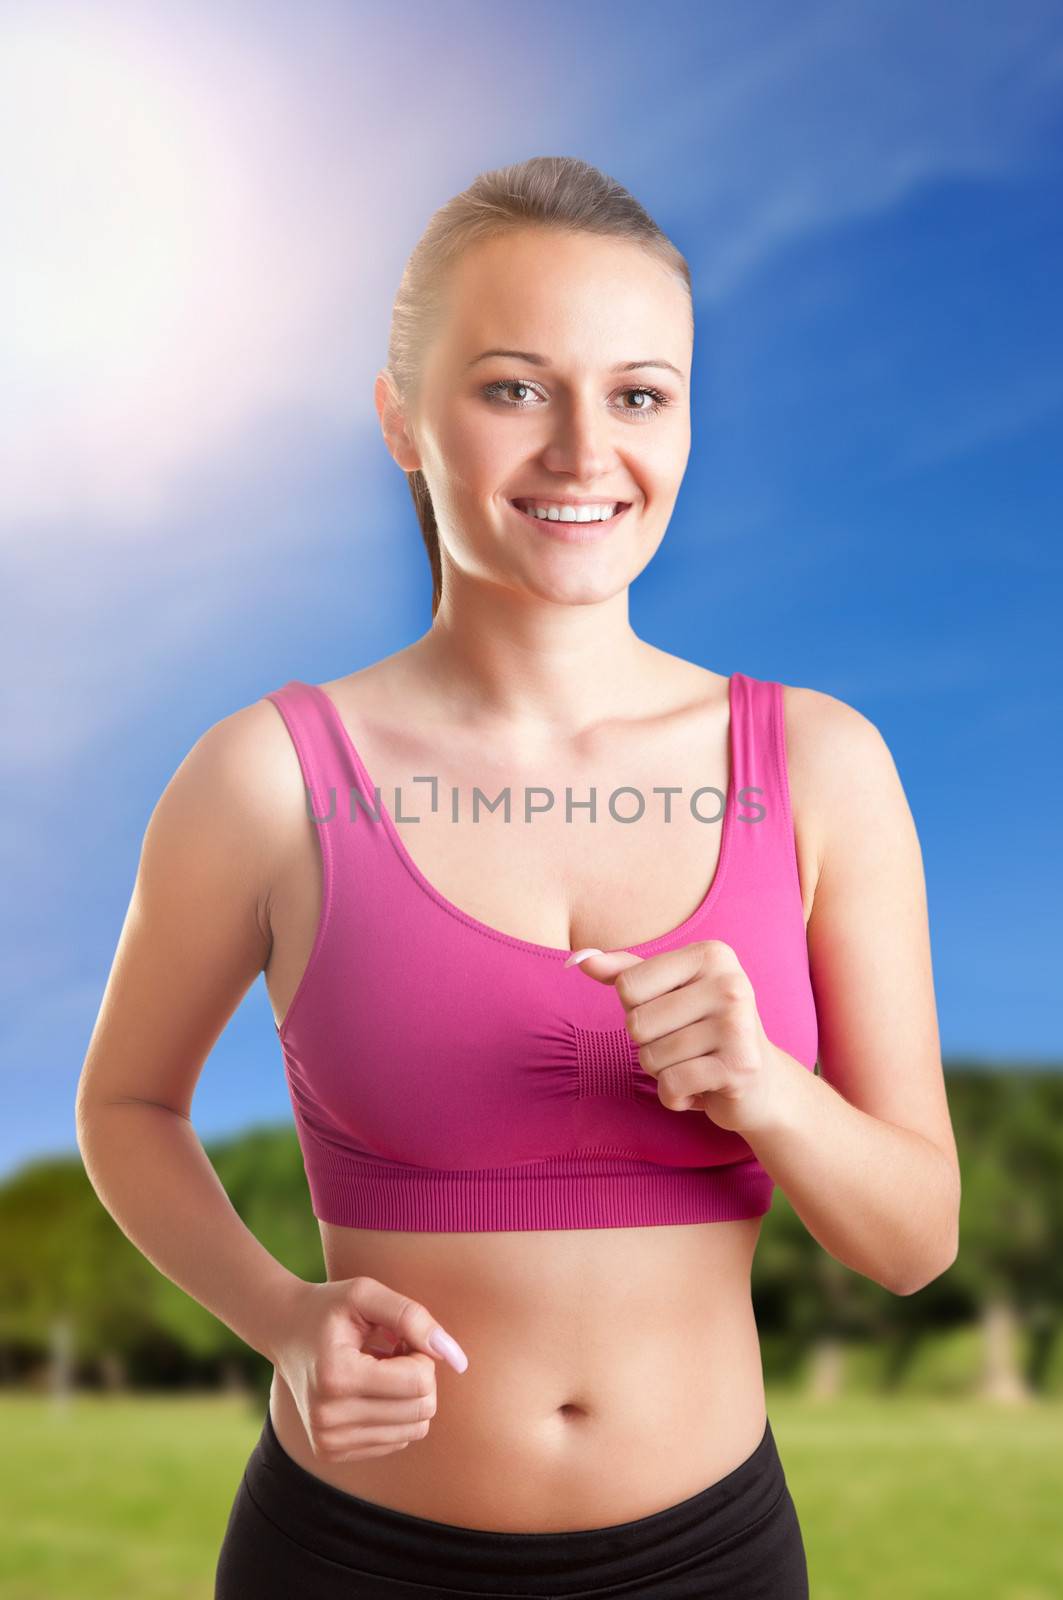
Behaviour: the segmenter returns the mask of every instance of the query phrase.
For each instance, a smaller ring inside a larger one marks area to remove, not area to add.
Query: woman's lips
[[[629,509],[631,505],[624,505],[605,521],[567,521],[539,518],[523,510],[510,501],[509,505],[524,521],[531,524],[535,529],[560,542],[575,544],[586,544],[600,542],[612,532]]]

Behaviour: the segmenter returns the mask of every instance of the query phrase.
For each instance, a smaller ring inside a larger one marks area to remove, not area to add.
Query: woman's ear
[[[374,389],[374,399],[384,438],[390,453],[397,464],[407,473],[421,468],[420,457],[410,432],[405,414],[391,378],[385,368],[377,374]]]

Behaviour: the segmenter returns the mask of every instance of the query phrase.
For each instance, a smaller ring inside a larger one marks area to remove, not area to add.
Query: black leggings
[[[233,1502],[216,1569],[215,1600],[423,1600],[452,1596],[508,1597],[525,1596],[637,1600],[807,1600],[809,1589],[803,1538],[769,1422],[757,1449],[735,1469],[697,1494],[659,1512],[631,1521],[585,1530],[528,1533],[473,1529],[411,1515],[344,1492],[303,1468],[280,1445],[268,1412]]]

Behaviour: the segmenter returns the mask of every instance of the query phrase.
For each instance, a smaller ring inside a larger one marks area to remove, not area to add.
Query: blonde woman
[[[432,625],[394,655],[319,685],[293,677],[204,732],[170,781],[148,824],[134,894],[79,1088],[79,1145],[100,1198],[146,1256],[273,1364],[270,1406],[233,1503],[217,1566],[216,1600],[452,1595],[787,1597],[809,1593],[802,1534],[768,1419],[749,1277],[762,1219],[778,1183],[824,1250],[900,1295],[931,1281],[956,1255],[959,1178],[940,1060],[919,842],[890,754],[873,724],[835,697],[734,670],[728,677],[646,643],[629,626],[628,591],[663,541],[689,457],[693,302],[684,258],[625,188],[581,160],[541,157],[482,175],[434,216],[405,269],[375,398],[388,450],[407,475],[433,573]],[[259,972],[264,972],[328,1273],[323,1284],[295,1277],[264,1249],[231,1208],[188,1118],[196,1079],[218,1036]],[[727,621],[749,656],[758,641],[754,587],[748,616]]]

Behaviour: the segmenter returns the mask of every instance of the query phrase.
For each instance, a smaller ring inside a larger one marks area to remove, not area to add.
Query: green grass
[[[769,1395],[769,1415],[804,1533],[813,1600],[1058,1600],[1063,1594],[1063,1554],[1059,1510],[1063,1502],[1063,1407],[1053,1401],[1012,1411],[973,1401],[849,1399],[822,1407]]]
[[[1058,1507],[1063,1504],[1063,1406],[1051,1402],[1011,1412],[969,1401],[851,1398],[821,1406],[769,1389],[769,1415],[804,1532],[814,1600],[1057,1600],[1063,1593],[1063,1541],[1059,1537]],[[8,1600],[212,1600],[214,1567],[234,1494],[261,1425],[262,1411],[235,1397],[110,1399],[77,1394],[63,1416],[41,1397],[9,1394],[0,1399],[0,1497],[6,1529],[0,1544],[0,1593]]]

